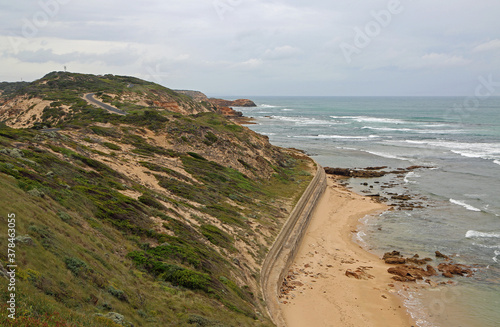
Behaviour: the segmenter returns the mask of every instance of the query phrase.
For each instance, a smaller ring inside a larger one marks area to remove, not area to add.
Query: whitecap
[[[471,211],[479,212],[482,210],[465,203],[465,202],[453,199],[449,199],[450,202],[457,205],[461,206]]]
[[[405,175],[404,180],[405,184],[410,184],[408,183],[415,184],[418,182],[409,180],[409,178],[415,178],[422,177],[414,172],[410,172]]]
[[[375,155],[380,157],[384,157],[384,158],[402,160],[407,161],[411,161],[410,159],[402,157],[399,157],[395,155],[391,154],[378,152],[365,150],[361,150],[364,152]]]
[[[274,108],[278,106],[266,104],[260,104],[259,107],[268,108]]]
[[[379,127],[365,126],[361,128],[364,129],[368,129],[380,131],[401,131],[410,132],[415,131],[414,129],[404,128],[395,128],[383,127]]]
[[[500,256],[500,251],[495,251],[494,253],[495,255],[496,256],[491,259],[496,263],[498,263],[498,258],[496,257]]]
[[[336,119],[347,119],[354,120],[358,122],[365,122],[380,123],[399,124],[403,124],[408,123],[412,124],[415,122],[409,122],[402,120],[398,119],[384,118],[365,116],[337,116],[333,115],[335,116],[330,116],[331,118]]]
[[[500,160],[494,160],[493,162],[498,165],[500,165]]]
[[[287,122],[295,123],[295,124],[300,126],[301,125],[334,125],[338,124],[338,123],[330,121],[311,118],[300,117],[296,117],[278,116],[274,115],[270,118],[274,119]]]
[[[293,136],[296,138],[304,138],[323,139],[351,139],[366,140],[370,139],[368,137],[360,136],[355,136],[335,135],[301,135],[303,136],[297,135],[299,136]]]
[[[372,117],[362,116],[358,116],[353,119],[359,122],[367,122],[382,123],[399,124],[403,124],[408,122],[401,120],[397,119],[385,118]]]
[[[500,238],[500,233],[490,232],[481,232],[473,230],[468,230],[465,235],[466,238]]]
[[[500,164],[500,143],[471,143],[455,142],[447,141],[425,140],[405,140],[404,143],[411,144],[429,146],[447,149],[449,151],[456,154],[460,155],[464,157],[475,158],[480,158],[489,160],[493,160],[498,161],[494,163]]]
[[[495,249],[500,249],[500,245],[486,245],[478,243],[473,242],[472,245],[477,246],[482,248]]]

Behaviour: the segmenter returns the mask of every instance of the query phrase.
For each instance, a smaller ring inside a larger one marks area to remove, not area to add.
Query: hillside
[[[37,81],[21,85],[1,84],[0,131],[0,247],[7,250],[8,214],[16,214],[16,319],[14,324],[5,316],[7,293],[2,291],[0,326],[36,326],[45,322],[50,326],[271,326],[259,287],[260,269],[264,258],[290,211],[311,179],[314,164],[301,153],[272,146],[268,139],[226,119],[211,104],[198,102],[159,85],[130,77],[106,75],[101,76],[54,72]],[[96,93],[96,98],[128,113],[120,116],[89,104],[81,97],[88,93]],[[0,274],[4,273],[8,258],[6,250],[0,252]],[[0,289],[7,289],[8,280],[0,277]]]

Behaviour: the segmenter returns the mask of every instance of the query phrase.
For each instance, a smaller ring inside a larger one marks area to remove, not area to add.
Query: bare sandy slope
[[[384,262],[377,257],[367,252],[352,241],[353,232],[358,224],[358,220],[366,215],[387,209],[385,205],[374,202],[370,199],[351,192],[337,185],[329,177],[327,190],[319,202],[291,270],[294,279],[288,283],[296,287],[282,298],[280,306],[289,327],[356,326],[410,326],[414,325],[401,302],[391,287],[391,280]],[[345,276],[348,269],[352,271],[358,270],[361,279]]]

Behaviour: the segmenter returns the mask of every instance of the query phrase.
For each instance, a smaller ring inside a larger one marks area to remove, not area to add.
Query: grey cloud
[[[301,1],[297,0],[246,0],[238,1],[220,0],[227,10],[220,14],[212,1],[109,0],[105,2],[94,0],[85,1],[65,0],[47,22],[16,52],[0,43],[0,64],[6,76],[17,76],[16,71],[30,65],[39,65],[39,71],[53,63],[73,62],[94,71],[92,67],[146,77],[151,75],[148,71],[161,75],[161,82],[171,87],[196,88],[218,94],[244,93],[253,94],[317,94],[329,95],[424,94],[435,95],[440,92],[462,94],[469,92],[464,86],[471,77],[497,71],[500,66],[500,22],[497,17],[500,10],[500,2],[493,0],[474,2],[466,0],[419,1],[401,0],[402,12],[392,15],[388,24],[378,21],[374,15],[388,10],[389,0],[332,1],[322,0]],[[0,14],[0,36],[21,35],[23,26],[33,22],[34,14],[44,10],[37,0],[5,3]],[[118,45],[105,50],[90,47],[84,50],[77,44],[86,44],[90,41],[109,42]],[[352,62],[347,62],[340,46],[343,42],[353,47]],[[363,45],[356,29],[366,32],[367,25],[372,31]],[[68,43],[64,51],[54,45]],[[41,0],[45,3],[63,0]],[[373,29],[379,24],[379,31]]]

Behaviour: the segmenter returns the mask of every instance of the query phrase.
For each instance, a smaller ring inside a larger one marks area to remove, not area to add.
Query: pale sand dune
[[[291,270],[296,273],[296,279],[291,283],[299,285],[281,300],[280,308],[289,327],[357,326],[410,326],[414,325],[401,302],[389,285],[391,281],[385,262],[364,250],[352,240],[352,233],[356,228],[359,219],[367,215],[388,209],[385,205],[374,202],[370,199],[351,192],[337,185],[329,177],[327,190],[319,202]],[[371,267],[363,270],[368,274],[374,278],[360,279],[346,277],[346,269],[356,270],[360,267]]]

